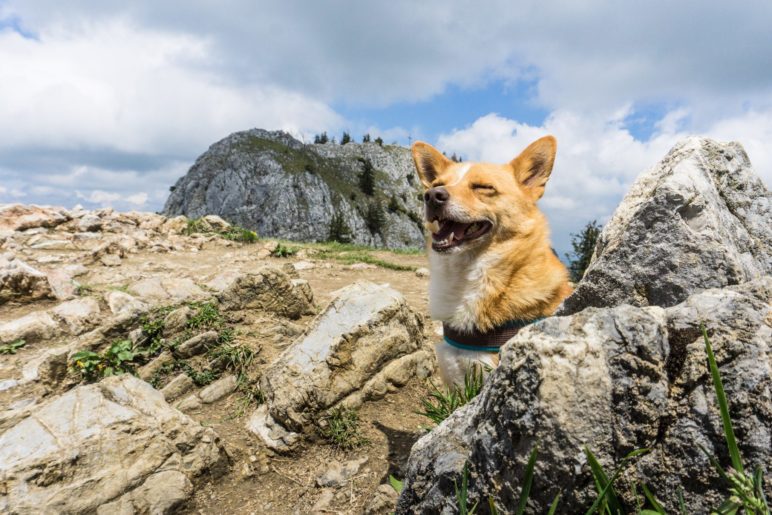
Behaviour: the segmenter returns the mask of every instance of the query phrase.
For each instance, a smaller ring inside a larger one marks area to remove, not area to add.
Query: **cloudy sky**
[[[606,220],[636,175],[658,161],[676,141],[692,133],[741,142],[768,186],[772,177],[772,2],[666,1],[407,1],[222,1],[0,0],[0,202],[117,207],[121,209],[161,210],[170,186],[210,144],[234,131],[255,127],[286,130],[307,139],[317,132],[381,135],[387,142],[424,140],[471,160],[508,161],[532,140],[550,132],[559,139],[559,151],[553,175],[542,203],[553,225],[554,243],[561,253],[569,248],[569,236],[591,219]]]

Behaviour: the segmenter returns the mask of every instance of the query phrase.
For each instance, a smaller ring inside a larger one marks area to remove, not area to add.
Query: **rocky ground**
[[[245,244],[252,236],[213,216],[193,224],[183,217],[169,218],[154,214],[74,210],[17,205],[0,207],[0,499],[0,512],[21,513],[39,509],[55,512],[166,512],[172,510],[193,513],[385,513],[393,509],[397,494],[387,485],[390,472],[401,478],[410,447],[431,422],[417,414],[434,367],[426,318],[426,296],[425,256],[261,240]],[[322,434],[334,421],[328,413],[347,413],[348,407],[358,409],[359,433],[335,445]]]

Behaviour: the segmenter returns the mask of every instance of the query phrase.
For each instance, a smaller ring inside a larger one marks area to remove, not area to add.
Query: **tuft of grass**
[[[339,449],[348,450],[370,443],[361,433],[359,417],[357,410],[340,407],[337,407],[330,410],[323,419],[319,429],[320,434],[330,443]]]
[[[476,512],[479,501],[474,503],[472,506],[469,506],[468,491],[468,482],[469,476],[468,463],[465,463],[462,471],[461,486],[459,487],[454,478],[454,486],[456,502],[459,514],[462,515],[472,515]]]
[[[0,345],[0,355],[5,355],[16,354],[18,350],[22,348],[26,345],[26,341],[22,339],[19,339],[14,341],[7,344]]]
[[[296,247],[285,246],[284,244],[280,243],[271,252],[271,257],[283,258],[290,257],[296,254],[300,250]]]
[[[721,514],[733,514],[742,508],[746,514],[757,514],[768,515],[770,511],[763,489],[763,470],[758,466],[751,475],[744,470],[741,456],[734,433],[725,392],[711,343],[704,325],[700,325],[705,345],[709,368],[716,395],[726,441],[732,465],[726,472],[720,465],[715,457],[711,455],[701,445],[700,447],[719,474],[729,485],[729,496],[714,512]]]
[[[184,233],[189,236],[197,233],[204,234],[215,234],[225,239],[249,244],[257,242],[259,238],[257,233],[248,229],[236,225],[232,225],[226,229],[222,231],[215,230],[201,218],[189,219]]]
[[[648,448],[633,450],[625,456],[609,478],[590,449],[585,446],[584,451],[586,456],[595,482],[598,495],[592,506],[585,514],[588,515],[595,513],[611,515],[617,515],[626,513],[621,502],[614,489],[613,485],[616,480],[632,460],[639,456],[649,452]]]
[[[417,413],[430,419],[437,425],[447,418],[457,409],[466,404],[479,394],[482,388],[484,381],[484,375],[485,371],[482,366],[475,365],[464,375],[464,387],[454,386],[443,391],[432,383],[432,390],[430,393],[430,398],[422,401],[424,411]]]
[[[240,384],[246,382],[248,367],[252,364],[254,356],[254,351],[250,348],[244,345],[237,345],[225,343],[221,345],[208,350],[207,355],[211,360],[212,367],[225,369],[233,371],[236,375]]]

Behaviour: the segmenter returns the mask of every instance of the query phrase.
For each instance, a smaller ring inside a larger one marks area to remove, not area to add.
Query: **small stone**
[[[207,215],[203,217],[202,221],[208,224],[210,230],[217,232],[222,232],[228,230],[232,225],[220,217],[216,215]]]
[[[357,460],[352,460],[347,462],[343,465],[337,461],[332,461],[326,470],[325,470],[317,477],[316,482],[317,486],[322,487],[338,487],[342,486],[350,480],[359,470],[363,464],[367,461],[368,457],[364,457]]]
[[[224,397],[234,391],[237,386],[237,379],[235,375],[229,375],[216,381],[205,388],[198,394],[203,403],[212,403]]]
[[[365,515],[385,515],[394,512],[396,504],[398,498],[398,494],[390,484],[383,484],[378,486],[373,496],[366,506],[363,513]]]
[[[415,273],[417,277],[421,278],[425,278],[429,277],[430,273],[428,268],[423,267],[419,267],[421,268],[416,269]]]
[[[311,509],[311,514],[326,513],[329,507],[332,503],[334,499],[335,492],[332,488],[326,488],[321,491],[319,497]]]
[[[138,376],[145,381],[152,379],[152,377],[166,365],[174,362],[174,358],[169,351],[165,351],[138,370]]]
[[[149,308],[149,306],[143,302],[128,294],[120,291],[112,291],[107,294],[106,299],[112,313],[116,315],[127,316],[146,312]]]
[[[378,266],[371,264],[367,263],[363,263],[359,262],[361,263],[354,263],[350,265],[347,266],[346,269],[351,270],[358,271],[376,269],[377,267]]]
[[[209,331],[193,337],[179,345],[176,350],[176,354],[183,358],[188,358],[200,354],[205,351],[206,351],[209,346],[213,345],[218,341],[219,335],[216,331]]]
[[[299,261],[296,263],[292,264],[293,268],[299,272],[303,270],[312,270],[317,267],[316,266],[315,264],[310,262],[311,261]]]
[[[190,377],[186,373],[181,373],[169,382],[161,391],[166,401],[169,402],[180,397],[195,387],[195,385]]]
[[[100,261],[104,266],[111,267],[121,266],[121,259],[119,255],[115,254],[105,254],[100,257]]]
[[[90,213],[83,216],[78,222],[78,229],[82,232],[95,232],[101,230],[102,226],[102,219],[93,213]]]
[[[193,313],[193,310],[187,306],[183,306],[170,312],[164,319],[163,323],[164,331],[164,335],[168,336],[183,330]]]
[[[97,322],[101,310],[96,299],[88,297],[77,299],[62,303],[52,310],[52,313],[63,321],[73,334],[80,334]]]
[[[194,394],[187,397],[181,400],[176,406],[177,409],[184,412],[191,411],[197,409],[201,406],[201,400]]]

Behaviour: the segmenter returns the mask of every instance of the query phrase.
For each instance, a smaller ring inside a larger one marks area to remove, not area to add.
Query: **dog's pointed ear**
[[[534,201],[538,200],[544,193],[545,186],[550,176],[554,163],[557,147],[557,140],[552,136],[545,136],[532,143],[517,157],[510,162],[510,166],[513,168],[516,178]]]
[[[429,144],[419,141],[412,144],[412,153],[416,168],[420,179],[425,188],[429,189],[433,181],[446,170],[448,166],[452,165],[452,161],[446,157],[440,152]]]

